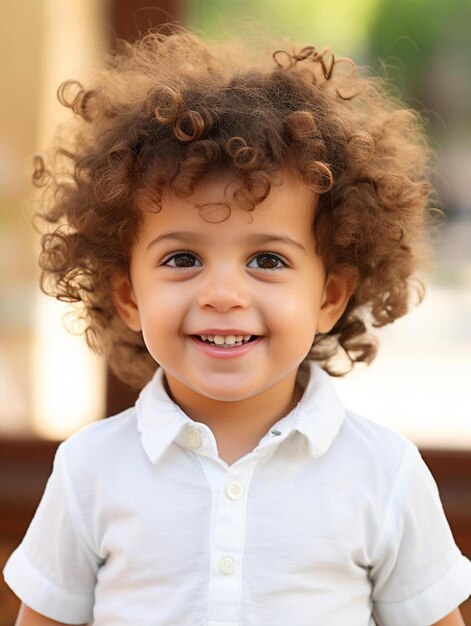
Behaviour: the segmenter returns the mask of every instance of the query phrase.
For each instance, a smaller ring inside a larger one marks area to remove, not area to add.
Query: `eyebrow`
[[[302,250],[302,251],[306,252],[305,247],[300,243],[286,235],[264,234],[250,234],[245,237],[252,243],[257,244],[284,243]],[[152,240],[147,246],[146,251],[156,244],[162,242],[160,241],[172,240],[180,241],[185,243],[202,241],[203,237],[198,234],[186,231],[176,231],[162,234]]]

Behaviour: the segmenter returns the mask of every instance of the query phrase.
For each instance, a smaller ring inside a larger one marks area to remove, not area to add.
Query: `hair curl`
[[[74,112],[77,120],[59,138],[47,168],[41,156],[35,158],[34,184],[45,187],[42,208],[38,214],[42,219],[41,286],[44,291],[63,301],[81,304],[87,342],[94,349],[105,353],[114,372],[127,383],[141,387],[158,367],[148,353],[141,334],[129,330],[119,317],[112,301],[112,280],[117,271],[128,271],[131,247],[142,223],[143,209],[151,204],[159,210],[161,189],[168,185],[177,196],[190,196],[196,184],[217,167],[232,171],[238,186],[229,201],[251,212],[270,191],[273,173],[283,168],[293,168],[320,196],[314,224],[317,246],[328,271],[345,272],[354,278],[357,286],[342,317],[328,334],[317,336],[308,357],[317,360],[333,375],[344,374],[334,363],[339,350],[348,357],[349,370],[358,362],[370,362],[376,354],[375,340],[366,329],[387,325],[407,312],[413,292],[421,300],[424,288],[413,278],[426,256],[427,210],[432,189],[429,180],[429,154],[419,116],[388,95],[381,81],[360,71],[350,59],[336,59],[329,49],[319,51],[311,45],[297,50],[292,44],[272,47],[272,52],[254,52],[237,42],[208,45],[183,28],[168,36],[153,31],[132,45],[122,41],[88,88],[69,80],[58,89],[59,101]],[[204,217],[211,219],[210,209]]]

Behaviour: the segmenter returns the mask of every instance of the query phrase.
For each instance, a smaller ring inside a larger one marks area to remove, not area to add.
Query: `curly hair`
[[[331,51],[278,43],[260,52],[236,41],[208,44],[181,27],[169,35],[152,31],[133,44],[121,41],[88,87],[69,80],[59,87],[58,100],[76,114],[73,122],[59,135],[48,163],[38,156],[32,180],[44,188],[39,215],[42,219],[41,288],[60,300],[79,304],[88,346],[107,355],[112,370],[127,383],[140,388],[158,367],[148,352],[141,334],[127,328],[115,309],[112,296],[113,275],[129,270],[131,249],[142,223],[144,207],[160,208],[160,192],[166,186],[181,198],[191,195],[196,184],[217,167],[232,172],[238,186],[226,203],[252,211],[269,193],[275,172],[292,167],[319,196],[314,222],[317,248],[328,271],[343,272],[355,279],[356,287],[343,315],[328,334],[317,335],[307,358],[316,359],[330,374],[341,375],[360,362],[370,363],[376,353],[376,341],[367,329],[387,325],[406,313],[416,293],[420,302],[424,289],[416,274],[427,258],[428,211],[431,195],[430,154],[419,115],[389,95],[384,83],[346,58],[337,59]],[[347,368],[339,368],[336,356],[346,356]]]

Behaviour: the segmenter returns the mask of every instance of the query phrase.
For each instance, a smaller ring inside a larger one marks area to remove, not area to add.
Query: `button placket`
[[[218,566],[220,571],[224,574],[230,574],[234,573],[235,569],[235,563],[233,559],[229,556],[225,556],[221,557],[218,562]]]
[[[227,496],[232,500],[238,500],[242,497],[243,493],[243,490],[240,484],[234,481],[227,483],[225,491]]]
[[[208,616],[208,621],[237,622],[241,590],[241,567],[244,548],[247,489],[259,458],[256,454],[238,465],[231,471],[231,466],[227,472],[225,481],[221,488],[218,509],[214,527],[214,537],[212,557],[213,566],[211,570],[210,591],[211,598]]]

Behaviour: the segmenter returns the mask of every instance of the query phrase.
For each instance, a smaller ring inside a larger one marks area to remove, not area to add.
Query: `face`
[[[275,389],[289,380],[294,387],[296,371],[311,347],[316,331],[327,332],[342,314],[350,295],[346,281],[339,276],[327,276],[321,259],[316,253],[312,226],[316,202],[315,193],[292,174],[283,172],[281,185],[273,186],[268,197],[250,213],[234,206],[227,220],[217,223],[206,221],[194,206],[222,202],[228,179],[223,176],[204,179],[190,198],[181,199],[169,193],[162,198],[162,211],[145,213],[143,226],[132,250],[129,280],[123,277],[116,285],[115,302],[122,317],[129,327],[142,333],[149,352],[165,371],[167,381],[181,395],[186,393],[212,400],[240,402]]]

